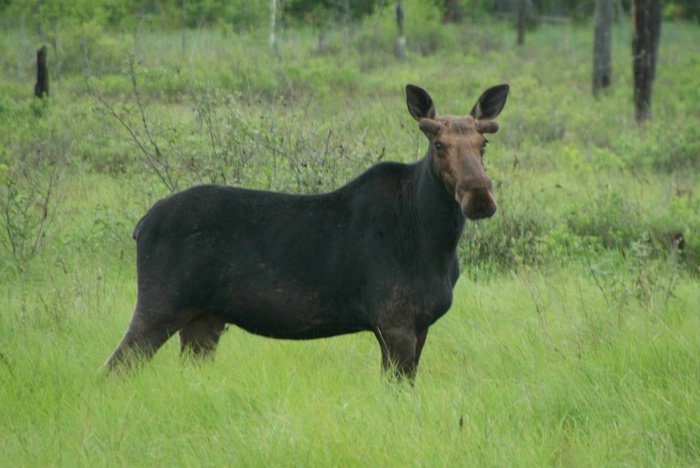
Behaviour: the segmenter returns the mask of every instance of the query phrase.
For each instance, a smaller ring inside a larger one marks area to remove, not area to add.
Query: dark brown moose
[[[128,367],[138,358],[150,358],[172,335],[179,332],[181,351],[203,357],[214,350],[228,322],[255,334],[282,339],[313,339],[363,331],[374,332],[382,352],[382,367],[413,382],[429,327],[450,309],[454,287],[460,273],[457,246],[466,218],[474,220],[493,216],[497,209],[490,178],[485,174],[482,161],[487,141],[483,135],[499,130],[495,119],[505,105],[510,86],[504,84],[485,90],[467,116],[437,116],[429,93],[414,85],[406,86],[408,110],[429,142],[427,154],[417,163],[380,162],[337,191],[318,195],[298,195],[210,185],[197,186],[158,201],[136,225],[138,294],[135,311],[123,339],[105,366],[111,370]]]

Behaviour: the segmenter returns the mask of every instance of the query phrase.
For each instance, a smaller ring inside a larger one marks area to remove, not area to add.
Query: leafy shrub
[[[467,270],[476,273],[483,271],[496,273],[528,265],[538,265],[553,258],[556,253],[544,251],[541,246],[543,236],[554,227],[554,220],[547,216],[545,211],[539,208],[547,204],[544,194],[540,192],[528,192],[516,179],[521,175],[516,172],[501,178],[501,186],[496,188],[499,210],[493,218],[474,224],[468,224],[460,244],[461,261]]]
[[[697,121],[688,120],[684,122],[683,127],[675,130],[674,135],[672,140],[668,142],[666,149],[668,156],[666,160],[662,159],[658,162],[659,168],[669,171],[697,171],[700,167],[700,128]]]
[[[48,233],[59,212],[60,183],[68,152],[69,143],[62,132],[50,122],[17,109],[14,117],[22,116],[26,118],[12,121],[13,130],[21,134],[17,141],[5,141],[2,148],[12,147],[12,154],[4,150],[0,155],[0,245],[13,261],[16,266],[21,269],[37,254],[42,250]]]
[[[576,235],[587,237],[597,237],[605,248],[614,249],[619,249],[627,245],[631,239],[636,239],[643,229],[640,223],[639,209],[631,203],[628,197],[616,188],[608,185],[596,188],[594,192],[589,194],[589,198],[580,200],[566,216],[566,221],[569,228]]]
[[[677,190],[668,207],[650,221],[649,237],[653,244],[661,252],[671,257],[678,257],[679,261],[686,265],[688,271],[700,275],[700,200],[694,192],[690,191]]]
[[[106,33],[101,25],[92,20],[80,23],[66,22],[62,27],[53,29],[48,38],[50,43],[55,45],[58,49],[51,51],[50,61],[57,59],[59,63],[50,63],[50,69],[55,70],[60,70],[60,73],[99,74],[105,74],[117,72],[126,52],[114,36]]]
[[[294,89],[308,93],[312,92],[322,97],[334,93],[338,89],[347,89],[351,90],[358,81],[360,77],[360,73],[356,65],[352,61],[344,60],[340,61],[330,57],[317,57],[309,60],[302,66],[295,65],[286,67],[288,77],[293,84]]]
[[[174,116],[161,114],[149,95],[143,93],[141,73],[132,58],[130,69],[132,90],[125,96],[119,96],[116,103],[112,98],[96,95],[101,111],[118,129],[118,135],[134,147],[142,168],[155,177],[171,192],[196,183],[236,184],[245,181],[247,186],[310,193],[330,190],[355,173],[359,165],[365,165],[366,159],[361,145],[347,144],[332,125],[305,124],[306,120],[292,110],[286,118],[270,118],[264,112],[261,116],[242,97],[240,93],[227,93],[216,87],[200,85],[190,87],[189,95],[181,96],[181,104],[187,111]],[[332,83],[345,78],[342,73],[329,74]],[[312,78],[306,78],[310,86],[324,87],[320,82],[315,84]],[[321,65],[321,73],[328,73],[332,68]],[[317,71],[303,71],[312,75]],[[322,96],[322,90],[313,90]]]
[[[445,42],[451,39],[449,31],[454,32],[451,28],[446,28],[441,22],[442,15],[439,7],[431,2],[422,2],[418,0],[403,0],[402,4],[404,12],[404,23],[406,43],[406,52],[415,53],[426,56],[435,53],[443,46]],[[395,6],[394,2],[387,2],[377,15],[368,21],[374,26],[360,35],[357,45],[359,52],[369,52],[377,49],[394,52],[399,35],[399,30],[396,23]]]

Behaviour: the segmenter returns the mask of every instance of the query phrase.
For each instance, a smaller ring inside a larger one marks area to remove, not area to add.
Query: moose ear
[[[420,87],[409,84],[406,87],[407,103],[408,109],[412,117],[417,121],[419,121],[424,118],[434,119],[436,115],[432,99],[428,93]]]
[[[508,84],[502,84],[490,88],[485,91],[478,100],[470,112],[470,115],[476,119],[492,119],[498,116],[504,107],[510,89]]]

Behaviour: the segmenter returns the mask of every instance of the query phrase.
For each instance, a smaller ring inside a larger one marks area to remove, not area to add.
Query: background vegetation
[[[614,28],[613,85],[596,99],[591,94],[592,26],[587,20],[535,27],[523,47],[516,47],[513,25],[489,14],[496,6],[485,3],[455,24],[443,24],[444,4],[405,0],[407,61],[395,59],[396,29],[391,4],[373,4],[351,22],[331,15],[322,28],[302,12],[304,2],[285,2],[275,47],[268,46],[269,10],[246,10],[245,3],[188,2],[185,6],[222,13],[206,21],[177,21],[202,17],[174,3],[93,2],[69,8],[50,2],[2,2],[0,57],[0,437],[0,466],[150,465],[355,465],[692,466],[700,463],[700,329],[699,252],[700,60],[689,45],[700,41],[697,23],[667,20],[663,28],[650,122],[637,126],[632,108],[630,26],[625,17]],[[512,91],[485,159],[500,208],[494,219],[468,225],[460,249],[463,270],[452,311],[432,328],[415,389],[389,384],[379,377],[379,349],[369,333],[304,343],[267,340],[232,329],[224,336],[215,362],[198,365],[180,361],[174,339],[140,372],[116,379],[95,375],[128,324],[135,297],[133,225],[155,200],[195,183],[210,182],[307,193],[333,190],[379,160],[415,161],[424,154],[426,144],[406,110],[403,86],[409,82],[428,88],[440,113],[466,113],[485,87],[508,81]],[[36,50],[42,33],[49,46],[50,98],[32,99]]]

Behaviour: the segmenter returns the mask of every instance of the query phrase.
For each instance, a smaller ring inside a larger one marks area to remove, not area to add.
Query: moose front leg
[[[419,363],[423,348],[425,344],[427,337],[428,331],[428,327],[426,329],[418,333],[417,332],[417,337],[416,350],[414,368],[414,372],[416,372]]]
[[[393,372],[395,377],[400,380],[407,379],[412,384],[414,383],[418,361],[427,332],[420,335],[421,340],[413,327],[400,328],[386,327],[388,328],[376,327],[375,334],[379,342],[382,354],[382,368],[384,372]]]

